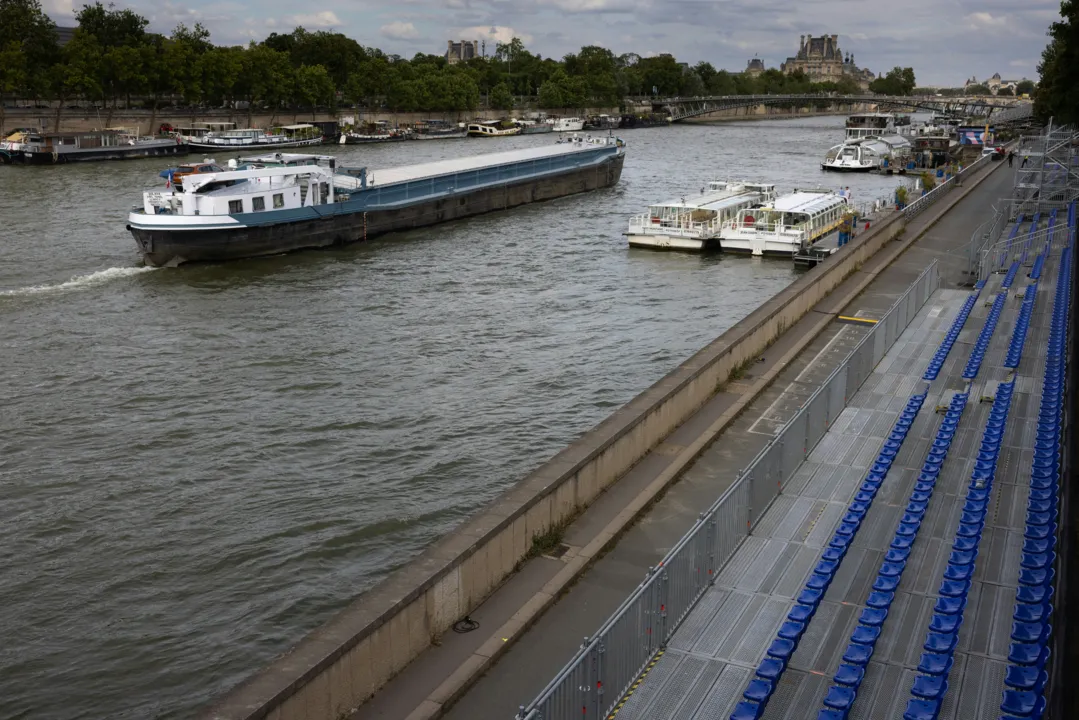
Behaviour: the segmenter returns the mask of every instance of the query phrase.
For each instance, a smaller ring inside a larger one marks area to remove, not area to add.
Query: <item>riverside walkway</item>
[[[967,266],[966,241],[986,217],[990,203],[1011,191],[1011,176],[992,166],[964,183],[966,193],[953,208],[935,206],[908,224],[906,234],[921,237],[897,257],[887,246],[778,339],[741,377],[728,383],[708,403],[566,527],[554,551],[531,560],[470,616],[480,628],[465,634],[444,634],[437,646],[427,650],[351,716],[356,719],[445,717],[460,720],[508,720],[536,695],[576,651],[582,639],[595,631],[684,533],[702,510],[710,505],[840,363],[871,328],[870,324],[841,318],[875,319],[881,317],[929,264],[937,260],[943,295],[958,299]],[[497,630],[528,614],[528,606],[542,602],[546,584],[598,540],[612,521],[624,513],[640,514],[637,522],[618,538],[617,543],[588,567],[509,648],[501,648]],[[657,501],[646,507],[634,507],[633,500],[667,468],[672,458],[705,432],[750,386],[776,372],[770,383]],[[464,678],[486,664],[486,673],[474,683]],[[642,688],[659,685],[659,673],[642,683]],[[803,336],[818,333],[808,345],[798,343]],[[880,272],[867,286],[865,277]],[[634,712],[627,701],[622,711]],[[494,663],[483,662],[496,654]]]

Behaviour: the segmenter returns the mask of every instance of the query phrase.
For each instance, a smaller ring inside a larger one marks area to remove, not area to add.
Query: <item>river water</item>
[[[712,178],[772,181],[785,191],[797,186],[850,184],[857,200],[887,195],[896,180],[872,176],[828,176],[818,170],[824,151],[842,138],[842,117],[627,130],[628,153],[621,182],[614,188],[334,250],[199,267],[144,269],[124,228],[126,212],[165,165],[159,160],[41,168],[0,167],[0,323],[3,369],[0,386],[0,718],[183,718],[249,675],[381,578],[445,533],[785,286],[796,276],[789,261],[629,251],[621,234],[629,217],[651,202],[693,193]],[[419,142],[342,149],[342,161],[376,168],[554,141],[544,135],[493,140]]]

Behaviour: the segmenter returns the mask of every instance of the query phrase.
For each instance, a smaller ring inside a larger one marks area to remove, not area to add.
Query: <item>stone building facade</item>
[[[474,40],[470,41],[464,40],[457,42],[451,40],[447,42],[446,60],[450,65],[470,60],[480,56],[479,42]]]
[[[866,89],[875,76],[870,70],[857,68],[852,54],[844,54],[838,44],[838,34],[815,37],[808,35],[800,36],[800,46],[796,55],[788,58],[781,66],[781,71],[788,74],[801,70],[814,82],[837,82],[845,76],[857,81],[862,88]]]
[[[746,75],[752,77],[756,77],[762,74],[766,69],[762,60],[756,57],[748,61],[747,68],[745,71]]]

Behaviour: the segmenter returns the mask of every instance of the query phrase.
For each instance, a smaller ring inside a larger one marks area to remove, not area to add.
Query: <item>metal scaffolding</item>
[[[1054,126],[1051,121],[1038,135],[1022,135],[1009,151],[1014,152],[1013,166],[1014,179],[1011,197],[1001,198],[993,207],[993,216],[977,229],[971,238],[968,274],[972,282],[986,277],[989,272],[1000,271],[1002,247],[1010,254],[1014,244],[1004,235],[1010,227],[1014,233],[1017,225],[1031,222],[1036,217],[1043,226],[1055,210],[1065,212],[1071,203],[1079,198],[1079,132],[1069,126]],[[1039,233],[1045,227],[1031,228],[1026,233]]]
[[[1010,210],[1010,219],[1014,220],[1021,212],[1029,217],[1037,213],[1046,216],[1053,210],[1062,210],[1079,197],[1079,136],[1071,126],[1054,126],[1051,121],[1042,134],[1033,136],[1022,136],[1015,150],[1015,178]]]

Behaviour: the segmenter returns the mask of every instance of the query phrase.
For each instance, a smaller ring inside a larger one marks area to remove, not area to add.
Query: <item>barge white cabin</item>
[[[723,251],[751,254],[755,256],[770,255],[792,257],[806,250],[821,239],[838,230],[851,211],[846,198],[827,190],[803,190],[784,195],[764,207],[744,209],[720,231],[720,243]]]
[[[896,134],[895,115],[887,113],[861,113],[848,116],[846,123],[846,137],[848,141]]]
[[[698,197],[680,198],[649,206],[648,212],[631,217],[626,234],[630,247],[695,251],[701,251],[713,246],[718,247],[719,230],[742,210],[771,202],[776,198],[775,186],[770,184],[712,181]]]

